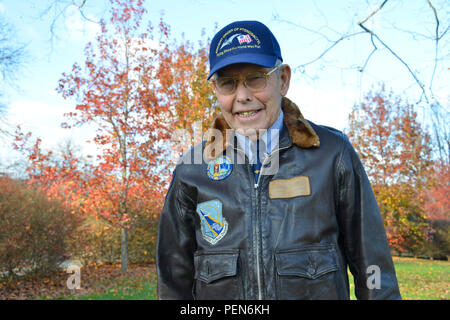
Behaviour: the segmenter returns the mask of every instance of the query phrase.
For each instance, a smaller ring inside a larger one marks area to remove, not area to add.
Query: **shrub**
[[[129,243],[128,248],[129,252],[128,254],[131,262],[140,263],[155,263],[156,251],[156,243],[158,228],[158,220],[156,220],[150,216],[142,215],[137,221],[135,226],[129,234]]]
[[[431,240],[425,244],[420,252],[422,256],[429,257],[433,259],[448,260],[448,257],[450,257],[450,220],[446,219],[442,219],[438,220],[437,219],[430,222],[433,229],[431,236]]]
[[[120,228],[113,226],[106,222],[100,219],[96,219],[93,215],[86,220],[86,229],[84,233],[84,238],[83,249],[79,258],[86,264],[96,262],[111,263],[120,261]]]
[[[94,262],[114,263],[120,261],[120,237],[121,229],[116,225],[112,225],[102,220],[91,217],[86,220],[86,227],[81,234],[82,239],[78,240],[81,245],[76,257],[86,264]],[[156,254],[156,238],[158,225],[158,221],[150,216],[143,215],[139,216],[133,227],[128,233],[128,258],[130,263],[154,263]]]
[[[69,255],[68,247],[74,234],[81,223],[81,219],[73,213],[58,200],[50,199],[37,187],[28,185],[24,182],[5,177],[0,177],[0,273],[3,277],[12,278],[21,273],[27,273],[33,275],[40,275],[47,274],[56,269],[61,262]]]

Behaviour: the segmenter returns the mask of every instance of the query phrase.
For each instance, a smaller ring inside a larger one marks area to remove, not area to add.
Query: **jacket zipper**
[[[261,279],[260,275],[259,250],[259,246],[257,236],[257,225],[258,227],[257,220],[256,223],[253,223],[253,230],[252,241],[254,244],[253,248],[254,254],[256,258],[256,274],[257,278],[258,296],[258,300],[262,300]],[[258,207],[258,190],[259,176],[257,182],[258,183],[254,183],[254,189],[256,193],[256,204]],[[238,148],[234,147],[233,148],[234,150],[239,153],[243,154],[244,157],[248,158],[244,151]],[[258,209],[256,209],[256,219],[258,218]],[[250,175],[253,176],[253,171],[252,173],[250,169]]]
[[[258,228],[260,224],[259,195],[259,184],[262,173],[264,166],[268,159],[270,159],[274,153],[278,152],[281,150],[286,149],[290,146],[285,146],[287,147],[280,148],[270,153],[263,161],[261,165],[260,173],[257,180],[256,184],[254,184],[254,187],[256,195],[256,222],[254,225],[254,233],[257,238],[256,245],[256,264],[257,274],[258,296],[258,300],[263,300],[261,280],[260,263],[260,235],[258,238]]]
[[[257,238],[255,242],[255,247],[254,249],[256,257],[256,271],[257,275],[258,297],[258,301],[263,299],[261,279],[260,262],[260,243],[258,235],[258,228],[260,217],[259,218],[260,213],[259,206],[259,184],[263,169],[266,162],[273,154],[282,150],[286,149],[290,147],[289,145],[282,148],[280,148],[270,153],[263,161],[261,165],[260,173],[258,177],[257,181],[254,185],[254,189],[256,194],[256,221],[253,225],[253,233],[255,238]],[[232,148],[236,151],[244,153],[244,156],[246,156],[245,152],[235,147]]]
[[[259,180],[260,176],[259,175],[257,182],[258,183],[254,183],[254,188],[256,195],[256,214],[255,216],[256,220],[253,224],[253,230],[252,241],[254,245],[253,248],[254,254],[256,258],[256,272],[258,292],[258,300],[262,300],[262,292],[261,277],[260,266],[259,255],[260,257],[259,248],[259,240],[257,235],[258,227],[258,200],[259,196],[258,192]],[[244,151],[238,148],[234,147],[233,148],[235,151],[243,154],[247,159],[247,156]],[[250,175],[254,179],[253,173],[250,169]]]
[[[255,243],[256,269],[257,276],[258,296],[258,300],[262,300],[262,289],[261,282],[260,261],[260,251],[259,249],[260,243],[258,235],[259,219],[259,195],[258,191],[259,181],[259,176],[256,184],[254,184],[254,187],[256,195],[256,211],[255,220],[256,220],[253,226],[254,228],[253,232],[256,239]]]

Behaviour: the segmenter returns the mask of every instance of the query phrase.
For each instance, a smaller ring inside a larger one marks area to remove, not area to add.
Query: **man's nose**
[[[250,101],[251,101],[252,97],[251,91],[245,86],[243,81],[241,80],[240,79],[237,83],[236,92],[236,100],[239,102],[244,103]]]

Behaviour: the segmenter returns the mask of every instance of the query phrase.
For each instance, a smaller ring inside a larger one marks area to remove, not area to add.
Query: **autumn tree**
[[[365,166],[379,204],[386,227],[389,241],[392,248],[398,251],[408,251],[416,253],[422,243],[428,239],[430,230],[426,218],[425,205],[426,191],[429,186],[432,167],[430,137],[422,128],[418,121],[414,106],[405,102],[389,93],[383,87],[379,90],[368,94],[360,105],[355,105],[349,117],[349,128],[347,133]]]
[[[198,51],[186,41],[180,44],[169,43],[169,27],[161,20],[158,26],[159,40],[154,39],[155,27],[141,25],[146,11],[141,0],[129,1],[111,0],[112,14],[109,23],[101,21],[101,32],[95,43],[89,43],[85,50],[86,60],[82,66],[75,63],[70,74],[64,73],[59,83],[58,91],[65,99],[74,98],[77,102],[76,111],[67,114],[69,121],[64,127],[79,126],[92,122],[98,126],[97,133],[92,142],[96,144],[101,152],[93,169],[91,176],[87,178],[90,207],[99,217],[121,228],[121,249],[122,273],[127,271],[127,244],[128,234],[140,216],[151,215],[156,218],[163,201],[164,192],[168,182],[171,163],[164,158],[168,151],[166,146],[174,129],[186,126],[198,119],[211,119],[211,86],[206,81],[206,63],[207,51],[203,44]]]
[[[426,195],[425,207],[427,214],[427,216],[433,228],[432,237],[432,242],[425,247],[425,254],[432,257],[450,257],[450,164],[442,159],[435,161],[432,179],[432,186],[427,190]]]
[[[433,185],[429,188],[428,193],[428,200],[426,204],[427,212],[431,220],[450,220],[450,165],[443,161],[436,161],[433,172]]]
[[[148,213],[148,208],[155,208],[157,201],[161,198],[160,181],[158,174],[156,159],[158,152],[155,142],[166,138],[164,116],[168,106],[160,103],[158,92],[154,79],[157,65],[157,51],[151,37],[153,30],[150,25],[142,32],[141,23],[145,10],[142,5],[142,1],[121,1],[111,0],[112,14],[109,23],[101,21],[101,32],[95,43],[88,43],[85,49],[85,62],[83,67],[75,63],[70,74],[64,73],[59,83],[58,91],[65,98],[75,98],[77,102],[76,112],[66,114],[71,122],[64,126],[80,126],[87,123],[94,123],[98,126],[97,133],[92,142],[98,146],[101,152],[88,183],[89,196],[91,207],[97,215],[106,221],[121,228],[121,272],[127,272],[127,241],[129,232],[137,215]],[[161,21],[160,27],[164,37],[164,25]]]
[[[205,133],[210,126],[218,111],[218,106],[213,87],[206,79],[209,73],[208,63],[209,49],[205,42],[210,43],[209,39],[200,41],[197,49],[190,41],[186,41],[183,36],[181,44],[174,43],[165,45],[160,54],[161,60],[159,71],[161,75],[161,89],[164,96],[171,101],[171,116],[174,122],[173,124],[176,129],[182,129],[187,131],[191,139],[190,143],[200,142],[195,140],[195,135],[201,136],[193,130],[200,129],[200,133]],[[195,128],[195,124],[199,124],[201,128]]]
[[[157,219],[163,202],[163,196],[170,180],[170,171],[173,161],[166,161],[171,154],[169,146],[174,144],[173,133],[175,128],[192,130],[192,123],[203,121],[208,127],[216,104],[211,85],[207,80],[207,51],[206,42],[200,42],[197,47],[184,39],[179,43],[169,41],[170,30],[163,20],[155,27],[150,24],[146,26],[142,23],[146,11],[141,0],[127,1],[111,0],[111,17],[109,21],[101,21],[101,31],[95,42],[86,44],[84,64],[75,63],[69,73],[63,73],[57,91],[66,99],[76,100],[75,111],[65,114],[68,120],[61,125],[66,128],[96,125],[96,134],[89,142],[97,146],[98,156],[87,164],[71,152],[66,152],[62,161],[55,161],[53,151],[43,151],[41,140],[18,129],[15,135],[15,148],[27,156],[29,163],[27,171],[30,184],[40,184],[49,197],[56,197],[72,204],[73,211],[81,215],[92,215],[113,227],[119,227],[121,231],[121,271],[126,273],[128,257],[128,239],[130,231],[145,219]]]
[[[32,132],[24,133],[19,125],[14,134],[15,138],[13,144],[13,148],[23,154],[26,158],[27,163],[25,171],[28,184],[37,184],[46,193],[49,198],[57,199],[70,208],[80,216],[84,215],[88,211],[82,207],[82,199],[85,192],[84,190],[86,186],[84,176],[90,169],[88,163],[81,163],[80,159],[69,150],[56,156],[53,151],[44,151],[42,147],[42,141],[39,137],[33,139]]]

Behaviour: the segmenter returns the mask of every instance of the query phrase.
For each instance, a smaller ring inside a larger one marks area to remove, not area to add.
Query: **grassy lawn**
[[[105,288],[103,291],[91,293],[86,295],[70,295],[62,298],[65,299],[88,300],[114,300],[118,299],[131,300],[157,300],[156,283],[156,274],[154,273],[149,276],[139,276],[131,278],[124,278],[116,280],[110,280],[102,282],[100,285]]]
[[[393,257],[401,293],[404,300],[450,300],[450,262],[446,261],[436,261],[420,259]],[[80,296],[66,296],[65,299],[132,299],[137,300],[156,299],[156,275],[152,273],[148,276],[140,276],[132,278],[124,278],[116,280],[109,280],[100,284],[100,286],[106,288],[102,291]],[[353,279],[350,274],[350,279],[351,299],[355,299]]]
[[[438,261],[419,259],[393,257],[401,294],[403,299],[408,300],[450,300],[450,262],[446,261]],[[350,279],[351,299],[355,299],[353,279],[350,274]]]
[[[404,299],[422,300],[441,299],[450,300],[450,262],[446,261],[434,261],[421,259],[403,258],[398,258],[394,257],[394,261],[395,265],[401,293]]]
[[[446,261],[437,261],[418,259],[393,257],[396,268],[396,271],[402,296],[406,300],[430,300],[439,299],[450,300],[450,262]],[[68,299],[156,299],[156,276],[154,273],[150,276],[131,278],[125,278],[118,280],[111,280],[107,283],[103,283],[102,286],[107,286],[107,289],[101,292],[80,296],[67,296]],[[353,280],[350,275],[351,281],[351,298],[355,300]]]
[[[22,283],[19,288],[8,291],[0,287],[0,299],[69,299],[92,300],[114,300],[118,299],[137,300],[153,300],[157,298],[156,289],[156,274],[154,265],[130,268],[130,272],[125,275],[120,275],[120,266],[108,265],[88,266],[81,269],[81,280],[82,288],[78,290],[70,290],[66,288],[67,273],[62,273],[59,280],[48,280],[40,281],[42,288],[36,289],[36,283],[33,285]],[[450,300],[450,261],[436,261],[420,259],[394,257],[394,261],[401,294],[404,300]],[[353,280],[350,274],[351,298],[355,300]]]

